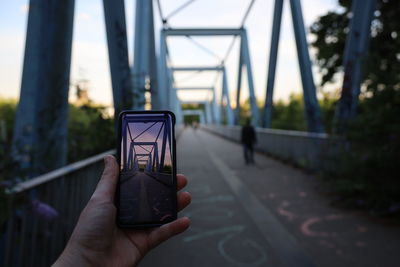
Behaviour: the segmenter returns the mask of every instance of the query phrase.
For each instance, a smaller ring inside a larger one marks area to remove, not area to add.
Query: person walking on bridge
[[[256,134],[254,128],[251,124],[251,120],[247,118],[246,124],[242,127],[241,136],[241,141],[243,145],[244,151],[244,156],[246,164],[253,164],[255,163],[254,158],[254,147],[253,149],[254,143],[255,145],[257,141]]]

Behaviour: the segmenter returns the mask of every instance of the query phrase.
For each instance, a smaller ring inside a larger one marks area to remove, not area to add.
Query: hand
[[[190,220],[186,217],[181,218],[160,227],[142,230],[121,229],[116,226],[116,208],[113,200],[118,178],[119,170],[117,162],[113,156],[105,156],[105,169],[95,191],[92,196],[87,205],[82,212],[75,228],[65,249],[53,266],[135,266],[146,254],[151,249],[172,237],[185,231],[190,226]],[[178,203],[178,211],[184,208],[191,202],[191,195],[187,192],[179,192],[177,197]],[[177,178],[178,190],[180,190],[188,184],[186,177],[178,174]]]

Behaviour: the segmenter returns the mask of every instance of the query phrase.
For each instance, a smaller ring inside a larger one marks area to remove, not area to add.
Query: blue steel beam
[[[153,1],[145,0],[137,0],[136,4],[134,50],[134,61],[132,73],[134,95],[136,100],[134,105],[135,109],[143,110],[145,102],[146,79],[149,79],[151,92],[154,96],[152,94],[152,100],[156,107],[158,99],[157,94],[158,90],[157,83],[157,64],[155,48],[154,28],[153,9]]]
[[[125,168],[126,167],[128,162],[128,158],[126,157],[127,153],[127,139],[128,131],[130,135],[130,133],[128,130],[128,125],[126,121],[124,120],[122,120],[122,127],[121,125],[122,131],[122,156],[121,160],[123,163],[123,168]]]
[[[167,47],[165,31],[162,30],[160,34],[160,48],[158,62],[158,90],[155,96],[152,96],[152,105],[152,109],[169,109],[168,89],[169,89],[167,68],[168,70],[167,61]],[[152,95],[155,93],[152,91]],[[153,97],[155,100],[157,101],[153,101]]]
[[[210,102],[206,100],[183,100],[185,101],[180,101],[181,104],[205,104]]]
[[[239,35],[242,33],[242,29],[238,28],[167,28],[169,29],[165,29],[161,30],[165,33],[166,36],[234,36]]]
[[[169,84],[168,82],[168,91],[170,103],[170,110],[174,112],[176,116],[176,123],[179,125],[181,122],[181,108],[178,99],[177,92],[174,88],[175,81],[174,80],[173,73],[169,67],[167,70]]]
[[[211,122],[213,123],[217,123],[218,119],[217,116],[217,108],[218,110],[217,103],[215,89],[214,87],[178,87],[180,88],[175,88],[175,90],[199,90],[205,90],[212,91],[213,95],[212,102],[212,113],[209,109],[209,115],[207,115],[207,123]],[[184,104],[188,102],[184,101],[181,101],[180,100],[181,104]],[[208,101],[201,101],[205,103],[207,102],[209,105]],[[192,103],[191,101],[188,103]],[[197,100],[196,103],[198,102]]]
[[[225,68],[224,67],[223,74],[222,80],[223,78],[222,88],[221,105],[223,105],[223,99],[225,95],[226,103],[226,111],[227,125],[230,126],[234,125],[234,115],[231,106],[229,91],[227,80],[227,76]]]
[[[69,83],[74,6],[74,0],[30,0],[29,12],[21,88],[19,103],[17,108],[14,129],[12,156],[19,166],[19,173],[26,173],[30,177],[58,168],[66,164],[67,154],[67,134],[68,100]]]
[[[159,157],[158,152],[158,143],[156,142],[141,142],[133,141],[135,142],[131,142],[131,147],[130,152],[132,151],[134,146],[139,146],[143,148],[142,146],[152,146],[151,152],[147,153],[139,153],[134,155],[135,160],[139,162],[140,161],[146,161],[150,163],[149,167],[149,171],[155,166],[158,171],[162,171],[160,169]],[[146,160],[142,159],[142,158],[147,156],[149,158]],[[140,158],[137,157],[142,157]]]
[[[198,71],[219,71],[223,73],[222,90],[223,91],[221,97],[221,104],[223,101],[224,97],[227,98],[227,103],[229,103],[226,107],[227,121],[228,125],[234,125],[234,115],[230,104],[230,99],[228,86],[225,67],[220,65],[218,66],[194,66],[178,67],[174,67],[170,68],[172,72]],[[217,107],[217,104],[215,88],[203,87],[195,87],[187,89],[191,90],[198,90],[213,89],[213,120],[215,123],[219,123],[219,111]],[[174,88],[177,89],[179,90],[179,88]]]
[[[212,111],[213,123],[218,124],[219,122],[219,117],[217,101],[216,90],[214,86],[213,91],[212,107]]]
[[[336,119],[338,123],[337,130],[339,132],[343,132],[346,127],[347,121],[353,117],[356,113],[356,108],[358,103],[358,99],[360,91],[360,85],[362,78],[361,65],[363,60],[366,56],[371,33],[371,22],[376,5],[376,0],[354,0],[352,4],[352,12],[353,16],[350,22],[350,30],[347,37],[344,55],[344,77],[340,101],[336,111]]]
[[[172,67],[170,68],[172,72],[181,71],[181,72],[186,71],[223,71],[224,69],[224,67],[222,66],[187,66],[185,67]]]
[[[290,0],[290,4],[291,10],[296,43],[297,49],[298,59],[300,67],[300,72],[302,81],[307,123],[308,125],[308,130],[311,132],[324,132],[324,128],[322,122],[320,109],[316,94],[316,88],[314,83],[310,59],[308,50],[308,46],[306,36],[300,0]]]
[[[243,47],[242,42],[240,42],[239,55],[238,74],[236,92],[236,100],[235,119],[235,124],[238,125],[240,124],[240,106],[241,86],[242,81],[243,63]]]
[[[199,116],[199,120],[200,124],[204,124],[205,122],[205,118],[204,120],[205,114],[204,116],[204,111],[200,109],[195,109],[197,110],[183,110],[182,113],[183,116]]]
[[[275,77],[276,66],[277,60],[279,39],[280,33],[282,12],[283,6],[283,0],[275,0],[274,13],[273,19],[272,34],[270,50],[269,59],[268,73],[267,80],[266,93],[263,112],[263,122],[262,126],[267,128],[271,128],[271,123],[273,104],[273,97]]]
[[[206,100],[198,100],[200,101],[194,100],[190,100],[188,101],[180,101],[181,104],[200,104],[204,105],[204,110],[205,116],[203,115],[205,118],[205,120],[203,117],[203,122],[207,123],[208,124],[213,122],[214,120],[215,122],[215,118],[213,118],[211,113],[210,102]],[[188,115],[188,111],[190,112],[191,110],[183,110],[182,113],[184,115]],[[204,111],[201,109],[196,109],[202,111]]]
[[[212,91],[215,89],[212,87],[178,87],[174,89],[177,90],[190,90],[188,91],[193,90],[205,90]]]
[[[171,70],[172,72],[176,72],[197,71],[217,71],[224,72],[226,67],[218,65],[220,66],[196,66],[176,67],[172,67]],[[216,93],[215,88],[211,87],[191,87],[187,88],[175,88],[175,90],[213,90],[213,122],[218,124],[219,122],[220,124],[219,117],[219,111],[217,105]],[[230,118],[234,116],[232,110],[231,110],[226,112],[231,115],[229,115],[229,122],[231,122],[232,120],[232,125],[234,120]],[[230,104],[228,108],[228,105],[227,108],[231,109],[231,108]],[[225,81],[225,82],[227,86],[227,82]],[[223,98],[224,94],[222,97]]]
[[[125,9],[123,0],[103,0],[104,13],[107,37],[110,70],[112,83],[114,107],[116,117],[122,110],[133,109],[133,99],[131,77],[131,72],[129,62],[127,43],[127,37],[125,17]]]
[[[171,139],[170,132],[171,126],[169,123],[165,123],[164,126],[164,131],[163,136],[161,149],[160,166],[161,167],[159,169],[161,173],[163,170],[164,165],[166,148],[167,143],[168,141],[170,153],[172,153],[171,148]]]
[[[243,58],[244,64],[246,68],[247,79],[248,83],[249,93],[250,104],[251,114],[251,120],[253,125],[258,126],[259,126],[259,113],[256,100],[253,79],[251,63],[250,54],[248,45],[248,41],[247,34],[246,30],[243,30],[242,33],[241,38]]]
[[[165,55],[166,47],[165,39],[169,36],[241,36],[241,53],[243,61],[242,64],[246,66],[250,99],[253,123],[258,126],[259,122],[259,114],[255,97],[253,79],[252,74],[251,63],[246,30],[242,28],[186,28],[176,29],[178,28],[166,28],[161,31],[160,59],[160,68],[166,71],[167,67]],[[171,72],[178,71],[211,71],[216,70],[221,71],[222,66],[218,66],[216,67],[189,67],[171,68]],[[227,109],[227,116],[228,124],[234,124],[234,115],[231,109],[230,101],[228,102]],[[236,111],[240,116],[240,106]],[[224,85],[223,90],[222,99],[225,97],[224,92]],[[227,92],[226,96],[229,100],[229,93]],[[164,79],[165,75],[161,75],[161,79]],[[227,84],[225,81],[225,89],[227,89]],[[240,99],[240,92],[238,92],[238,95]],[[239,91],[240,89],[240,83],[239,85]]]

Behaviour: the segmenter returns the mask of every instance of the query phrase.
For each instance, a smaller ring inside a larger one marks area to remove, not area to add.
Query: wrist
[[[52,266],[55,267],[74,266],[78,266],[89,267],[94,266],[84,254],[82,249],[75,245],[68,243],[66,247],[62,253],[56,261]]]

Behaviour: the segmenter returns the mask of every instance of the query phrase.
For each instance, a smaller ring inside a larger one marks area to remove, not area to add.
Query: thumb
[[[114,196],[117,184],[119,171],[118,165],[114,157],[110,155],[109,155],[104,158],[105,166],[104,170],[96,189],[92,197],[93,198],[98,198],[104,201],[113,201]]]

